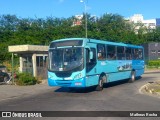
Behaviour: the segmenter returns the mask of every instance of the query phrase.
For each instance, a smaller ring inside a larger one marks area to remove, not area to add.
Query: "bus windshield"
[[[72,47],[68,48],[64,48],[50,49],[49,52],[49,70],[54,71],[71,71],[75,69],[80,67],[81,68],[80,66],[83,66],[83,48],[81,47]]]

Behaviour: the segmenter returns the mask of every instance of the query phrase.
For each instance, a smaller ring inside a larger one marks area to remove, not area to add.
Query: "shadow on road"
[[[91,86],[93,87],[81,88],[72,88],[62,87],[55,90],[54,92],[62,92],[77,93],[86,93],[95,92],[96,91],[95,88],[97,86]],[[111,88],[109,87],[114,87],[120,85],[128,83],[128,79],[124,79],[126,80],[115,81],[117,82],[112,82],[105,84],[104,85],[104,89]],[[143,77],[137,77],[135,82],[141,79]]]

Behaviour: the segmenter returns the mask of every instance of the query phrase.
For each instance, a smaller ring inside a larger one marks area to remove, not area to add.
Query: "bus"
[[[113,42],[99,40],[84,38],[69,38],[65,39],[55,40],[50,43],[48,54],[48,82],[49,86],[56,86],[74,88],[83,88],[93,86],[95,86],[95,90],[100,91],[102,90],[105,83],[107,83],[127,79],[131,82],[134,82],[136,77],[141,76],[144,72],[144,50],[142,46],[139,46],[128,44]]]

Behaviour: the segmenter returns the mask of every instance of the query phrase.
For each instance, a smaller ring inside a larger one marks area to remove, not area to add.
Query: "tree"
[[[157,27],[156,29],[151,32],[149,32],[145,35],[146,41],[144,42],[160,42],[160,27]]]
[[[8,52],[8,46],[11,45],[20,45],[24,44],[39,45],[49,45],[50,42],[57,39],[66,38],[74,38],[78,37],[81,38],[85,37],[85,15],[84,13],[82,20],[82,24],[78,26],[73,26],[73,23],[75,19],[75,17],[64,18],[48,17],[46,19],[38,18],[32,19],[34,18],[18,18],[17,16],[13,15],[4,15],[0,16],[0,55],[1,55],[0,60],[1,62],[10,59],[11,54],[9,53]],[[124,19],[121,15],[115,14],[109,14],[105,13],[105,14],[98,18],[89,14],[87,14],[87,22],[88,34],[88,38],[98,39],[111,41],[128,43],[133,44],[141,44],[145,42],[155,41],[156,42],[160,42],[160,27],[158,27],[154,30],[146,33],[146,29],[143,26],[143,24],[136,24],[131,23]],[[136,35],[135,31],[135,27],[137,26],[141,26],[141,27]]]

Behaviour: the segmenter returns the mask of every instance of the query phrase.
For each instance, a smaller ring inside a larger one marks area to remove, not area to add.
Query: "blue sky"
[[[25,18],[36,18],[34,17],[41,18],[45,18],[50,16],[62,18],[61,17],[67,18],[77,14],[82,14],[84,11],[84,4],[79,1],[81,0],[0,0],[0,15],[6,14],[17,15],[18,17]],[[129,17],[133,15],[134,14],[142,14],[144,17],[144,19],[149,19],[160,18],[160,0],[84,0],[87,6],[87,12],[93,15],[100,16],[104,14],[105,13],[116,13],[121,15],[125,17]]]

